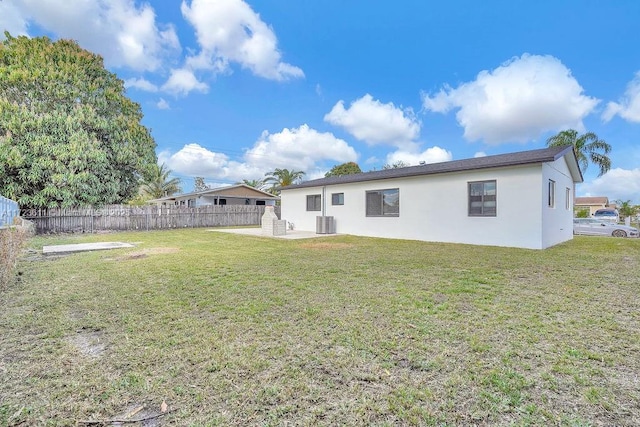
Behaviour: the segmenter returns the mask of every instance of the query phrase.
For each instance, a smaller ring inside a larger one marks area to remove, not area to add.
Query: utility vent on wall
[[[336,234],[335,227],[335,222],[333,216],[316,216],[316,234]]]

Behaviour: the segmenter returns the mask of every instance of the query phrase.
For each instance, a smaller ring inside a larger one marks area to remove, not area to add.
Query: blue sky
[[[410,1],[388,2],[365,1],[217,0],[152,1],[124,0],[4,0],[0,2],[0,25],[13,34],[76,39],[82,47],[104,56],[107,67],[125,81],[128,95],[140,104],[156,142],[158,155],[182,180],[185,192],[193,188],[193,176],[203,176],[213,185],[260,178],[275,167],[306,171],[308,178],[320,177],[334,165],[355,160],[365,171],[401,160],[408,163],[435,162],[541,148],[548,137],[566,128],[594,132],[613,146],[611,171],[600,178],[594,165],[585,170],[585,182],[577,187],[577,194],[640,202],[640,60],[637,45],[640,4],[637,0],[599,1]]]

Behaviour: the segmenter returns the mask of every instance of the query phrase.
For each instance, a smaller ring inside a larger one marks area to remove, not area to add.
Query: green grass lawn
[[[30,248],[41,250],[42,245],[99,241],[136,242],[135,248],[44,258],[32,252],[21,259],[18,279],[0,294],[0,426],[85,425],[79,422],[157,416],[164,401],[170,410],[144,424],[160,426],[381,425],[500,425],[625,426],[640,425],[640,239],[581,237],[547,250],[540,251],[341,236],[306,240],[278,240],[190,229],[174,231],[32,238]]]

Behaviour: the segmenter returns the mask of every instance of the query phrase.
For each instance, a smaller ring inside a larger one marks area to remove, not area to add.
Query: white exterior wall
[[[281,192],[282,218],[295,224],[295,229],[315,232],[316,216],[321,215],[334,216],[337,233],[377,237],[397,238],[430,241],[540,249],[572,238],[572,231],[567,235],[564,229],[572,226],[571,218],[564,215],[564,201],[565,176],[557,170],[562,167],[554,163],[554,168],[546,167],[543,180],[542,164],[504,168],[380,180],[328,186],[285,190]],[[468,182],[486,180],[497,180],[497,215],[493,217],[472,217],[468,215]],[[400,188],[400,213],[398,217],[367,217],[365,209],[365,191],[378,190]],[[556,178],[557,191],[562,190],[555,212],[543,212],[541,199],[546,204],[545,196],[547,176]],[[316,212],[306,212],[306,195],[322,194],[322,211]],[[331,193],[344,193],[344,206],[331,206]],[[549,230],[542,231],[544,222],[548,225]],[[562,229],[562,233],[557,234],[557,229]]]
[[[544,196],[542,202],[542,220],[543,224],[542,235],[542,247],[544,248],[552,246],[573,238],[573,220],[574,184],[568,167],[564,157],[554,162],[546,163],[542,164],[542,191]],[[555,200],[554,207],[549,207],[548,202],[548,183],[550,179],[556,181]],[[567,189],[569,189],[569,196],[567,200]]]

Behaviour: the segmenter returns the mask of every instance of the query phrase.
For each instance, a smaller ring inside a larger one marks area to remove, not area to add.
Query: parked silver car
[[[619,214],[617,210],[613,209],[598,209],[593,215],[594,218],[599,220],[612,222],[614,223],[618,223],[619,221]]]
[[[639,237],[639,232],[637,228],[616,224],[609,221],[592,218],[575,218],[573,221],[573,234],[596,235],[601,235],[619,237]]]

